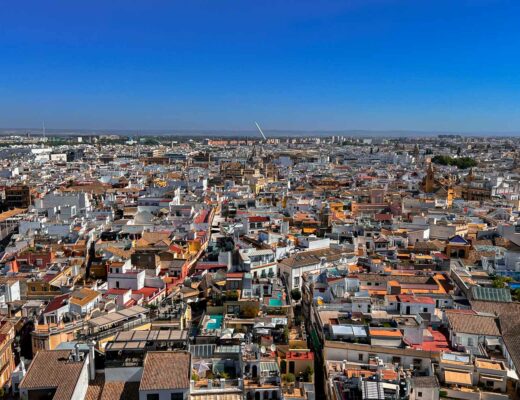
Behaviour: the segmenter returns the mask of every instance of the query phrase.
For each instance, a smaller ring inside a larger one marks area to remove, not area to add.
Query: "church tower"
[[[435,173],[433,168],[433,164],[430,162],[428,166],[427,174],[425,178],[424,185],[424,191],[427,193],[431,193],[435,191]]]

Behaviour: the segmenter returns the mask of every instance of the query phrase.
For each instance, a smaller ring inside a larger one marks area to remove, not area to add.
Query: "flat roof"
[[[141,331],[132,330],[128,331],[119,332],[116,336],[113,341],[116,342],[135,342],[158,341],[167,341],[182,340],[186,340],[188,335],[186,330],[147,330]]]
[[[117,323],[136,316],[140,314],[144,314],[148,312],[148,309],[140,306],[134,306],[127,309],[122,310],[111,313],[108,313],[99,317],[94,318],[88,321],[88,324],[91,326],[98,327],[111,324]]]

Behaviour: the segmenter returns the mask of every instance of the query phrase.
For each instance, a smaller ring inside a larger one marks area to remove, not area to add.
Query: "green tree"
[[[507,283],[511,282],[512,280],[512,278],[508,277],[504,277],[498,276],[493,279],[492,286],[495,288],[505,288]]]
[[[312,382],[313,374],[314,372],[311,366],[307,366],[303,373],[303,377],[305,382]]]
[[[455,166],[461,169],[465,169],[475,167],[478,163],[473,159],[469,157],[452,158],[448,156],[442,155],[438,155],[432,158],[432,162],[436,164],[448,166]]]
[[[287,344],[289,340],[289,330],[287,326],[284,327],[283,335],[283,339],[285,344]]]
[[[299,301],[302,297],[300,290],[298,288],[294,288],[296,289],[291,290],[291,298],[296,301]]]

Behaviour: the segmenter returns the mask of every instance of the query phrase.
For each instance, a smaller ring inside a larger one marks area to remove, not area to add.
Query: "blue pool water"
[[[214,320],[216,322],[208,322],[207,325],[207,329],[209,330],[213,330],[220,329],[222,326],[223,316],[221,315],[210,315],[210,319]]]
[[[510,283],[509,285],[511,289],[516,290],[516,289],[520,289],[520,283]]]
[[[273,306],[277,307],[282,306],[282,300],[280,299],[271,299],[273,298],[269,299],[269,306]]]

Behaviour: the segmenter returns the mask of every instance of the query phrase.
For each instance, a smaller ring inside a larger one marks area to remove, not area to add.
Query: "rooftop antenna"
[[[261,128],[257,122],[255,122],[255,124],[263,138],[263,139],[267,141],[267,139]]]

